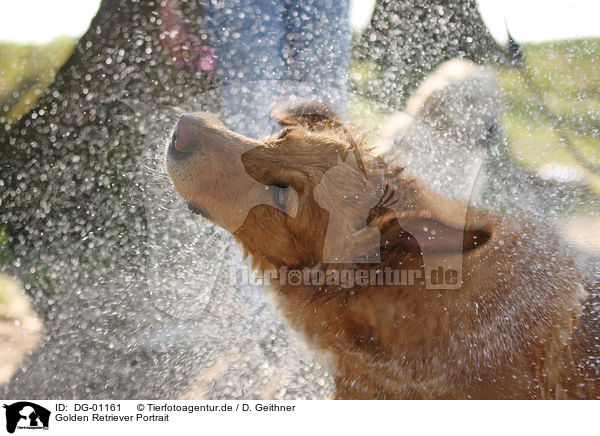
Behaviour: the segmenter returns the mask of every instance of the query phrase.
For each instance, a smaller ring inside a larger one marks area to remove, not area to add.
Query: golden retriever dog
[[[418,181],[405,176],[402,170],[370,155],[363,136],[325,107],[305,104],[275,113],[283,126],[281,132],[259,141],[229,131],[218,119],[207,113],[182,114],[176,125],[166,156],[167,169],[175,187],[192,210],[232,233],[261,272],[276,272],[269,277],[274,300],[294,328],[319,350],[335,381],[337,399],[514,399],[599,398],[600,384],[584,344],[599,333],[582,331],[578,326],[586,297],[579,271],[552,232],[524,220],[473,209],[434,194]]]

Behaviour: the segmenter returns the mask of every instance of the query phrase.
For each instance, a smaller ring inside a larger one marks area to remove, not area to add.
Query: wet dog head
[[[338,121],[331,111],[324,107],[303,105],[290,110],[277,110],[274,114],[284,128],[277,134],[259,141],[244,137],[227,129],[213,116],[205,113],[183,114],[176,125],[167,154],[167,167],[177,191],[188,203],[191,210],[202,215],[232,233],[254,257],[276,266],[310,267],[320,263],[382,263],[386,254],[388,264],[393,258],[397,263],[419,257],[423,250],[453,251],[474,248],[489,238],[485,233],[464,232],[460,221],[455,227],[437,219],[429,204],[430,199],[416,182],[401,177],[401,170],[387,167],[383,161],[369,156],[362,148],[362,141],[348,124]]]

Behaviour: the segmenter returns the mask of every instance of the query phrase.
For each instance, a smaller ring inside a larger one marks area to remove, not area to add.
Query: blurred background
[[[479,0],[476,4],[484,24],[497,43],[504,46],[508,40],[507,29],[527,54],[529,69],[536,83],[557,115],[571,121],[570,131],[576,147],[592,162],[598,161],[598,98],[600,73],[598,56],[600,31],[596,19],[600,12],[600,5],[592,0],[553,2],[538,0],[496,2],[492,0]],[[3,2],[0,20],[0,123],[7,125],[18,119],[34,105],[37,98],[52,82],[56,73],[71,54],[80,36],[86,32],[100,5],[99,0],[45,2],[32,0],[17,2]],[[522,164],[531,167],[548,167],[553,162],[562,162],[572,166],[570,177],[582,179],[596,190],[600,189],[600,180],[597,174],[587,172],[559,145],[551,127],[537,117],[523,80],[515,70],[499,70],[499,82],[507,98],[507,112],[502,120],[511,139],[511,148]],[[350,21],[355,40],[364,39],[376,26],[370,25],[376,0],[352,0],[350,4]],[[358,61],[353,64],[354,82],[372,81],[377,65]],[[385,5],[402,2],[380,2]],[[355,51],[360,51],[359,44],[355,44]]]
[[[129,99],[157,105],[184,104],[194,98],[187,90],[201,86],[213,89],[216,83],[210,69],[190,72],[159,51],[164,37],[159,25],[160,3],[86,0],[3,1],[0,6],[0,151],[2,156],[0,243],[0,384],[6,383],[5,395],[68,396],[141,396],[178,395],[200,389],[189,385],[190,374],[205,373],[201,396],[320,397],[328,393],[326,372],[312,361],[292,362],[300,351],[289,352],[290,360],[282,363],[272,356],[262,384],[249,389],[236,387],[235,376],[225,377],[228,356],[246,353],[239,345],[223,347],[197,366],[166,374],[164,367],[182,359],[176,344],[155,346],[151,331],[138,344],[123,346],[122,355],[140,354],[111,368],[120,333],[102,343],[100,332],[152,329],[155,324],[137,321],[127,324],[123,307],[141,307],[131,285],[147,264],[139,261],[150,220],[137,225],[136,216],[143,216],[144,176],[139,161],[147,146],[137,146],[136,134],[115,118],[114,101]],[[483,205],[503,209],[517,205],[523,212],[555,218],[559,229],[581,254],[596,281],[600,244],[598,208],[600,185],[600,3],[596,1],[491,0],[411,1],[351,0],[350,6],[353,47],[350,75],[352,98],[350,118],[368,129],[389,131],[400,136],[407,134],[393,114],[410,112],[410,99],[429,74],[445,62],[459,56],[491,71],[502,100],[499,147],[491,149]],[[258,332],[255,347],[263,358],[270,351],[300,347],[293,339],[282,340],[279,326]],[[80,364],[101,349],[107,354],[71,380],[55,358],[68,351],[53,350],[54,343],[63,345]],[[135,391],[129,384],[149,366],[156,369],[157,379],[178,380],[167,388],[157,381]],[[194,29],[202,19],[195,2],[181,2],[185,24]],[[89,382],[90,372],[98,379],[116,379],[124,364],[130,372],[109,388]],[[24,386],[17,372],[28,355],[27,366],[38,390]],[[116,299],[122,308],[105,307],[106,292],[97,285],[121,289]],[[126,276],[117,287],[96,271],[120,272]],[[293,379],[297,389],[282,390],[283,379],[276,374],[279,366],[286,368],[287,385]],[[84,329],[92,346],[81,350],[75,341]],[[179,328],[184,336],[199,326],[177,325],[167,336]],[[252,328],[270,316],[262,312],[250,321]],[[112,258],[114,248],[125,254],[121,264]],[[161,127],[155,137],[164,139],[169,128]],[[167,126],[173,121],[166,115],[156,125]],[[57,299],[78,307],[79,316]],[[60,186],[77,186],[68,196]],[[53,367],[55,382],[49,381],[48,368]],[[154,119],[140,107],[142,118]]]

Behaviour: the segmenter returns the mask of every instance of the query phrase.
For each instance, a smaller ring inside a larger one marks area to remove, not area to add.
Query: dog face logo
[[[6,428],[9,433],[14,433],[17,428],[22,429],[48,429],[51,412],[43,407],[31,402],[22,401],[8,405],[4,405],[6,417]]]

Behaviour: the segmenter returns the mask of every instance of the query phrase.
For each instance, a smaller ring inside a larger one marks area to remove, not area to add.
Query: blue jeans
[[[345,111],[350,51],[350,36],[348,12],[350,0],[201,0],[206,18],[206,29],[217,58],[217,67],[221,81],[221,91],[224,121],[232,130],[256,138],[271,134],[276,124],[268,118],[268,112],[275,103],[297,100],[316,100],[331,106],[341,114]]]

